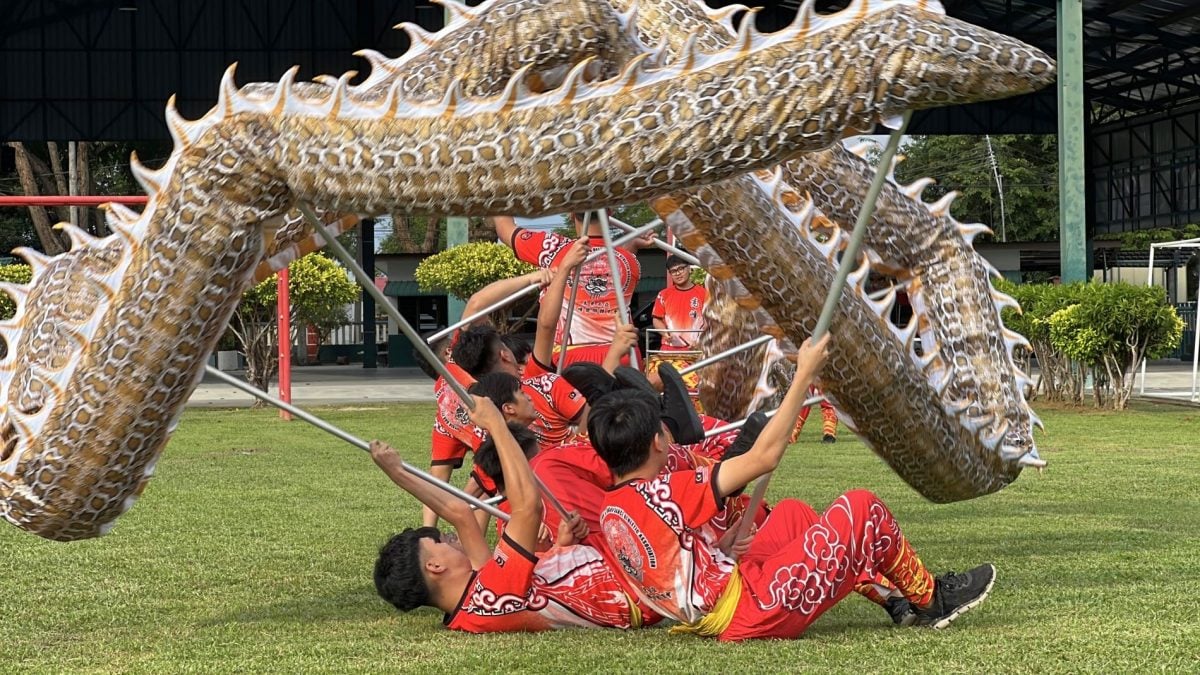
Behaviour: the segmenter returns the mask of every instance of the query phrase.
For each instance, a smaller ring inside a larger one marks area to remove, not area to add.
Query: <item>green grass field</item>
[[[873,489],[889,503],[923,559],[936,572],[994,560],[1000,575],[990,600],[946,631],[892,628],[885,614],[862,598],[850,598],[822,617],[802,640],[726,645],[651,629],[638,632],[574,631],[534,635],[472,636],[444,631],[433,609],[402,616],[375,596],[370,576],[376,549],[393,531],[419,521],[419,506],[378,473],[366,454],[300,422],[282,423],[273,411],[194,411],[186,414],[142,500],[102,539],[66,544],[45,541],[5,525],[0,530],[0,669],[7,672],[141,671],[426,672],[884,672],[1200,670],[1200,453],[1196,446],[1200,410],[1142,406],[1127,414],[1041,409],[1048,431],[1038,439],[1051,468],[1041,475],[1030,470],[1001,494],[941,507],[924,501],[846,432],[834,447],[818,444],[819,421],[811,423],[770,486],[772,497],[798,496],[820,507],[851,486]],[[431,405],[401,405],[385,407],[326,409],[316,412],[356,435],[389,439],[414,463],[425,465]]]

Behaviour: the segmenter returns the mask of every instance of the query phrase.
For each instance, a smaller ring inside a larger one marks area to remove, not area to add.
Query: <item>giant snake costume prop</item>
[[[168,102],[167,120],[176,147],[160,169],[132,166],[150,201],[140,214],[115,205],[107,212],[112,235],[100,240],[67,226],[73,249],[52,259],[24,251],[35,272],[30,284],[3,288],[17,301],[17,315],[0,326],[8,351],[0,367],[0,516],[23,529],[57,541],[104,534],[141,492],[235,307],[262,267],[273,269],[314,245],[311,232],[284,225],[293,206],[309,205],[330,215],[405,212],[535,216],[646,200],[695,250],[740,307],[752,309],[759,330],[799,343],[811,329],[843,238],[836,225],[861,204],[866,163],[836,148],[838,139],[897,119],[904,111],[1004,97],[1041,88],[1053,79],[1054,61],[1022,43],[948,17],[929,0],[857,0],[840,13],[819,16],[807,3],[787,30],[760,35],[748,19],[733,33],[727,15],[687,0],[633,3],[589,0],[492,0],[474,8],[448,3],[455,18],[435,36],[409,25],[413,48],[397,59],[364,51],[372,72],[358,85],[354,73],[298,83],[295,68],[277,82],[236,86],[232,66],[220,84],[218,103],[203,119],[185,122]],[[970,498],[1000,489],[1036,458],[1029,413],[995,306],[1007,302],[988,287],[985,266],[943,204],[925,207],[917,189],[891,187],[883,199],[861,268],[842,293],[823,385],[860,436],[912,486],[935,502]],[[903,277],[918,291],[919,321],[904,332],[886,323],[887,299],[872,302],[862,291],[870,259]],[[911,336],[918,327],[928,336],[924,357],[914,357]]]

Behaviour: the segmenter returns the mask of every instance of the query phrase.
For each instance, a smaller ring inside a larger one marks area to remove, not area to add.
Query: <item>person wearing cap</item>
[[[669,255],[666,260],[666,268],[670,283],[656,297],[652,314],[654,328],[665,331],[660,349],[666,352],[695,350],[696,338],[704,324],[703,309],[708,294],[704,287],[693,282],[691,278],[691,265],[677,255]]]

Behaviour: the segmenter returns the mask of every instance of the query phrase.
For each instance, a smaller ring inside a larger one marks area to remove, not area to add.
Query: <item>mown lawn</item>
[[[364,453],[300,422],[282,423],[273,411],[196,411],[186,414],[143,498],[104,539],[64,544],[45,541],[7,526],[0,527],[0,665],[4,672],[140,671],[427,672],[883,672],[1200,670],[1200,453],[1197,449],[1200,410],[1144,406],[1125,414],[1040,409],[1049,431],[1039,442],[1052,467],[1041,475],[1031,471],[999,495],[942,507],[923,501],[847,433],[834,447],[818,444],[819,424],[812,422],[771,485],[772,497],[799,496],[821,507],[847,487],[868,487],[888,501],[923,558],[936,571],[995,561],[1000,579],[989,601],[945,632],[892,628],[882,612],[864,600],[852,597],[824,616],[801,641],[724,645],[652,629],[633,633],[574,631],[536,635],[470,636],[444,631],[433,609],[401,616],[375,596],[370,577],[375,551],[392,531],[420,520],[416,502],[389,484]],[[423,466],[432,408],[426,404],[317,411],[327,419],[364,438],[383,436]]]

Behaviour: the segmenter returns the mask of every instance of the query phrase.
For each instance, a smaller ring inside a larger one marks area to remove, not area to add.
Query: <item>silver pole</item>
[[[729,423],[705,432],[705,439],[731,431],[739,429],[745,425],[746,419]],[[802,406],[806,408],[812,405],[818,404],[826,399],[822,394],[805,400]],[[769,418],[774,416],[778,411],[778,409],[774,409],[764,414]]]
[[[569,514],[564,506],[555,496],[539,477],[534,474],[534,480],[538,489],[545,498],[564,520],[569,518]]]
[[[482,317],[509,305],[521,298],[541,290],[540,284],[535,283],[508,297],[502,299],[490,305],[431,335],[425,342],[431,344],[463,327],[468,325]]]
[[[329,231],[315,214],[309,205],[303,202],[297,202],[297,207],[316,231],[320,233],[327,245],[352,273],[366,292],[372,297],[399,326],[402,332],[410,341],[421,356],[427,360],[458,396],[464,405],[470,410],[474,410],[474,400],[463,385],[457,381],[397,309],[375,285],[373,280],[361,267],[354,258]]]
[[[579,265],[574,271],[571,285],[572,289],[565,321],[563,328],[561,345],[558,357],[558,362],[556,366],[556,373],[561,376],[565,366],[568,346],[570,343],[570,332],[577,301],[578,286],[580,282],[582,265]]]
[[[601,231],[605,246],[605,250],[608,260],[620,319],[628,323],[632,322],[621,284],[620,275],[613,241],[611,235],[609,218],[606,210],[600,210],[599,214],[602,227]],[[630,365],[636,369],[640,369],[637,357],[636,345],[630,348]],[[660,220],[658,223],[653,225],[661,224]]]
[[[1152,243],[1150,247],[1147,274],[1147,286],[1153,286],[1153,267],[1155,255],[1155,245]],[[1141,378],[1139,390],[1139,395],[1144,395],[1145,391],[1146,377],[1147,359],[1143,358],[1140,368],[1141,374]],[[1200,314],[1198,314],[1197,327],[1200,328]],[[1198,312],[1200,312],[1200,302],[1198,302]]]
[[[540,290],[540,285],[531,285],[530,287],[499,301],[464,318],[452,325],[439,331],[425,341],[431,343],[476,320],[492,312],[502,308],[531,293],[536,289]],[[622,237],[616,241],[614,245],[626,243],[652,228],[648,225],[636,231],[634,235]],[[587,263],[597,259],[604,254],[601,250],[588,255],[584,262]],[[653,224],[655,228],[658,224]]]
[[[701,262],[697,257],[678,248],[662,240],[655,240],[654,245],[661,250],[671,253],[693,265],[701,266]],[[633,226],[614,218],[610,217],[610,221],[620,229],[628,232],[634,230]],[[651,222],[661,222],[656,220]]]
[[[912,117],[912,111],[906,111],[899,127],[892,132],[888,142],[876,165],[876,170],[848,243],[844,251],[834,280],[830,288],[820,316],[811,338],[815,342],[827,333],[847,279],[853,267],[857,265],[858,253],[864,238],[867,224],[873,214],[876,201],[888,174],[901,139]],[[764,498],[772,473],[767,473],[760,478],[735,535],[735,541],[745,538],[753,522],[753,516]]]
[[[567,313],[561,334],[561,343],[558,360],[556,367],[556,374],[561,375],[564,369],[568,345],[570,344],[570,333],[577,301],[578,287],[580,281],[583,264],[575,268],[572,279],[570,296]],[[583,218],[583,231],[580,236],[587,237],[593,211],[586,211]]]
[[[775,338],[769,335],[764,335],[701,360],[687,367],[680,371],[680,375],[685,375],[718,362],[738,353],[766,343]]]
[[[338,428],[303,410],[270,395],[245,382],[211,366],[206,366],[206,372],[222,381],[270,404],[282,409],[324,431],[365,451],[370,451],[369,443]],[[411,474],[467,502],[476,508],[483,510],[496,517],[507,521],[510,516],[492,505],[465,492],[453,485],[435,477],[406,462],[402,462],[403,468]]]

